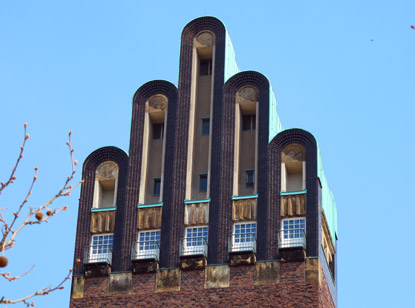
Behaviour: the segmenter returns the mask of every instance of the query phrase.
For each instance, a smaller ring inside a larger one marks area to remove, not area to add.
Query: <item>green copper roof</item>
[[[317,157],[318,165],[318,174],[322,187],[322,209],[325,215],[333,242],[335,243],[337,234],[337,212],[334,197],[328,186],[322,163],[321,154],[319,146],[317,144],[318,150]],[[279,133],[284,130],[277,112],[277,102],[270,82],[269,95],[269,143]],[[235,52],[228,32],[226,29],[225,54],[225,58],[224,81],[225,82],[234,75],[238,73],[239,71],[235,58]]]
[[[234,49],[228,32],[226,29],[225,53],[225,61],[224,80],[225,84],[227,80],[231,77],[239,72],[239,71],[235,58],[235,54]]]
[[[283,128],[279,117],[277,111],[277,104],[275,96],[270,82],[269,97],[269,142],[271,142],[274,137],[280,132],[283,131]]]
[[[327,180],[323,168],[320,147],[318,146],[317,161],[318,165],[318,176],[320,180],[322,188],[322,208],[326,217],[331,237],[332,237],[333,243],[336,243],[337,231],[337,212],[335,200],[333,194],[329,188]]]

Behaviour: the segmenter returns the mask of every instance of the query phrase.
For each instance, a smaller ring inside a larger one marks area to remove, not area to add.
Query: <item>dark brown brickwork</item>
[[[72,299],[70,308],[121,307],[230,307],[261,307],[302,308],[335,308],[324,277],[320,281],[305,281],[305,262],[280,263],[280,279],[278,283],[265,285],[255,285],[255,266],[230,267],[230,280],[229,287],[208,289],[204,288],[205,275],[204,270],[188,271],[182,271],[180,291],[176,291],[155,293],[156,273],[133,275],[132,281],[131,294],[108,295],[107,291],[108,285],[108,278],[89,278],[85,279],[84,299]]]
[[[268,228],[268,232],[272,233],[271,237],[274,239],[272,243],[271,251],[275,252],[278,234],[277,233],[281,228],[280,207],[281,197],[280,199],[281,183],[280,177],[281,171],[281,152],[288,144],[297,143],[303,145],[306,150],[306,187],[307,191],[306,204],[306,255],[311,257],[318,256],[321,235],[320,234],[320,211],[318,207],[318,189],[317,164],[317,144],[313,136],[309,133],[301,129],[289,129],[280,133],[273,139],[269,145],[268,157],[269,165],[269,181],[267,189],[267,193],[269,197],[270,211],[271,217],[278,217],[272,220],[273,228]]]
[[[258,134],[258,164],[257,177],[258,181],[257,220],[257,254],[258,260],[267,260],[272,259],[275,255],[268,249],[277,239],[271,239],[267,230],[272,227],[270,217],[277,217],[270,209],[267,192],[268,174],[268,160],[267,156],[268,146],[269,124],[269,83],[267,78],[258,72],[250,71],[246,71],[235,75],[226,82],[224,89],[224,106],[223,119],[224,124],[222,128],[223,139],[222,144],[222,162],[221,172],[223,175],[220,180],[224,202],[216,215],[221,222],[219,229],[221,234],[228,234],[232,232],[232,218],[229,210],[232,205],[230,198],[232,194],[233,180],[233,170],[235,122],[236,94],[242,87],[250,85],[256,87],[259,92],[258,125],[257,124]]]
[[[211,31],[215,37],[215,61],[213,87],[213,106],[212,123],[211,167],[210,178],[210,194],[211,198],[209,220],[209,252],[208,262],[215,264],[223,262],[226,257],[226,243],[227,239],[222,239],[222,231],[221,224],[217,217],[219,216],[220,208],[224,208],[227,204],[231,210],[229,183],[226,187],[219,186],[224,182],[219,180],[223,176],[222,167],[225,166],[222,161],[221,150],[223,144],[222,137],[223,109],[222,98],[224,79],[225,47],[226,31],[222,22],[215,18],[211,17],[201,17],[190,22],[184,29],[182,33],[179,80],[179,87],[178,125],[177,129],[178,137],[176,141],[178,149],[177,154],[175,158],[180,167],[176,172],[175,176],[177,180],[176,193],[176,197],[172,202],[183,204],[185,195],[187,152],[189,113],[191,94],[191,82],[193,51],[193,40],[196,35],[202,31]],[[168,262],[162,261],[163,266],[177,266],[178,258],[178,254],[177,249],[180,237],[183,237],[183,217],[181,220],[177,220],[174,228],[171,232],[177,232],[175,246],[171,249]],[[181,213],[182,218],[185,213]]]
[[[81,192],[79,206],[76,239],[74,259],[74,274],[84,274],[84,269],[83,264],[75,261],[78,259],[83,260],[85,247],[90,244],[91,234],[90,230],[92,213],[91,210],[93,202],[96,168],[103,162],[108,161],[112,161],[118,164],[119,168],[119,180],[117,190],[117,198],[116,202],[117,208],[115,222],[114,243],[114,252],[120,251],[120,246],[116,244],[121,242],[120,234],[118,226],[122,225],[122,221],[123,217],[119,214],[125,206],[126,189],[126,185],[128,166],[128,155],[123,151],[115,147],[104,147],[95,151],[88,156],[84,162],[82,175],[84,182],[81,187]],[[114,253],[114,266],[119,260]]]
[[[161,250],[164,254],[161,255],[162,263],[166,261],[166,257],[172,249],[171,247],[176,244],[175,241],[176,235],[173,227],[176,223],[177,219],[184,219],[180,215],[180,209],[178,204],[173,202],[176,191],[175,189],[176,183],[175,173],[177,168],[177,160],[175,159],[177,147],[176,139],[177,115],[177,90],[174,85],[166,81],[156,80],[147,83],[140,87],[135,94],[133,100],[132,122],[131,126],[129,171],[128,178],[128,189],[126,206],[124,214],[125,219],[123,223],[123,254],[122,258],[123,262],[119,270],[124,271],[129,270],[131,265],[131,244],[137,240],[137,207],[140,193],[139,189],[141,173],[142,150],[144,126],[145,106],[146,101],[152,96],[158,94],[166,95],[168,102],[165,154],[165,165],[163,183],[163,200],[164,204],[162,212],[161,245]]]

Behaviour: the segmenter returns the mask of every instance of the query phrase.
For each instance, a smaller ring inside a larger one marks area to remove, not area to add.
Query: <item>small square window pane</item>
[[[153,196],[160,196],[161,188],[161,180],[160,178],[156,178],[154,179],[153,180]]]
[[[200,174],[199,177],[199,192],[207,192],[207,184],[208,180],[207,178],[207,174]]]
[[[246,170],[246,187],[254,187],[255,178],[255,174],[254,170]]]
[[[252,115],[243,115],[242,122],[242,129],[245,130],[255,130],[256,128],[256,115],[254,114]]]
[[[153,124],[153,139],[163,139],[164,129],[164,124],[162,123],[158,124]]]
[[[210,119],[208,118],[202,118],[201,135],[209,135],[210,131]]]
[[[199,75],[202,76],[207,76],[212,74],[212,60],[210,59],[206,60],[201,60],[200,63],[200,70]]]

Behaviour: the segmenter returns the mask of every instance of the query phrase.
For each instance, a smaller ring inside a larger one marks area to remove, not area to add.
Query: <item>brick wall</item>
[[[318,275],[312,277],[308,275],[306,269],[307,265],[305,261],[301,262],[270,262],[278,265],[277,270],[273,272],[275,280],[271,283],[268,276],[266,281],[258,273],[259,267],[268,262],[262,262],[255,265],[234,267],[218,266],[225,268],[228,276],[228,286],[207,288],[205,282],[208,278],[207,269],[188,271],[172,270],[179,274],[179,291],[164,291],[158,287],[157,280],[159,276],[155,273],[151,273],[130,275],[129,286],[126,293],[120,292],[110,292],[110,277],[84,278],[83,298],[72,298],[70,308],[119,307],[230,307],[244,307],[325,308],[335,307],[329,291],[328,286],[319,264],[317,270]]]

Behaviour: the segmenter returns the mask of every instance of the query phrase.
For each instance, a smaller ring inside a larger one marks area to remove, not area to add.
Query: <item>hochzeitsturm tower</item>
[[[103,147],[90,154],[83,164],[83,182],[80,197],[70,308],[93,307],[280,307],[337,307],[336,270],[337,213],[335,202],[324,175],[319,147],[313,135],[303,129],[284,129],[279,119],[276,102],[269,79],[255,71],[239,71],[229,35],[223,23],[214,17],[201,17],[190,22],[182,32],[178,87],[167,81],[157,80],[146,83],[137,90],[133,99],[129,155],[117,147]]]

